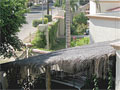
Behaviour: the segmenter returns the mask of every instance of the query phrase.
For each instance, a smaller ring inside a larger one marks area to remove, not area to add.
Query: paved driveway
[[[32,21],[36,19],[40,19],[42,16],[42,6],[41,8],[42,4],[41,6],[35,6],[31,7],[31,11],[30,12],[26,14],[26,18],[27,24],[24,24],[22,28],[19,29],[22,30],[18,33],[18,37],[22,40],[23,40],[31,34],[29,33],[32,33],[36,31],[37,29],[38,28],[34,28],[32,25]],[[52,13],[54,17],[58,12],[57,8],[53,7],[52,3],[51,5],[49,6],[53,8],[52,11],[54,13]],[[47,10],[46,9],[46,5],[44,5],[44,16],[46,14]],[[50,12],[50,14],[51,14],[51,13]]]

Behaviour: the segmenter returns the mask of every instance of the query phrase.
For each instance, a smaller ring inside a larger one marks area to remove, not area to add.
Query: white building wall
[[[100,3],[101,9],[102,14],[103,12],[107,12],[108,9],[117,8],[115,7],[120,7],[120,3]]]
[[[120,20],[114,21],[116,20],[111,20],[97,19],[90,19],[90,35],[92,39],[93,43],[106,41],[110,41],[118,39],[120,39]]]
[[[101,12],[97,12],[96,3],[95,0],[90,0],[90,14],[95,14],[96,12],[98,13],[102,13],[107,12],[108,9],[117,8],[115,7],[120,7],[120,2],[109,2],[111,1],[120,1],[120,0],[103,0],[99,0],[100,8],[101,8]],[[104,2],[105,1],[109,1],[108,2]],[[102,2],[100,1],[104,1]]]
[[[94,1],[90,1],[90,14],[96,14],[96,3]]]
[[[115,85],[116,83],[115,87],[116,86],[115,89],[116,90],[120,90],[120,50],[117,50],[116,53],[117,54],[116,61],[116,82]]]

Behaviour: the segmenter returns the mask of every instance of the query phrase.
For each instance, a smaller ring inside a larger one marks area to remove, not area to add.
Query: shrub
[[[27,7],[29,7],[33,6],[33,3],[27,3]]]
[[[43,17],[48,18],[48,22],[51,22],[52,20],[52,15],[46,15]]]
[[[88,26],[82,23],[83,24],[81,24],[76,27],[73,25],[71,28],[73,29],[71,31],[73,35],[83,35],[88,27]]]
[[[49,33],[49,38],[50,48],[52,48],[56,42],[57,36],[58,25],[59,21],[56,22],[51,26],[48,27]]]
[[[33,41],[32,40],[32,45],[36,48],[45,48],[46,44],[46,38],[44,34],[44,32],[40,32],[39,29],[36,33],[36,35]]]
[[[71,42],[71,47],[80,46],[84,45],[89,44],[89,40],[90,41],[88,37],[85,37],[81,39],[77,39],[73,38],[73,40]]]
[[[54,4],[55,7],[60,7],[60,5],[59,0],[56,0]]]
[[[40,24],[42,24],[42,18],[39,20],[33,20],[33,27],[36,27]],[[48,18],[44,18],[44,24],[47,24],[48,22]]]
[[[46,37],[44,33],[46,32],[41,32],[38,30],[36,34],[35,38],[32,42],[32,43],[35,48],[45,48],[46,44]],[[56,42],[57,36],[58,22],[60,21],[55,22],[53,25],[52,25],[48,27],[49,35],[49,42],[50,46],[49,46],[51,49]]]
[[[71,34],[74,35],[80,35],[84,34],[84,33],[88,26],[87,27],[87,22],[88,18],[83,14],[85,13],[80,13],[80,14],[74,17],[72,21],[71,30]]]

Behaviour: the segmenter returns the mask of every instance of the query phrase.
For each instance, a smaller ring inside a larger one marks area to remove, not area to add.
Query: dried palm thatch
[[[88,45],[77,47],[65,49],[53,52],[46,54],[30,57],[30,58],[17,61],[9,63],[3,64],[2,67],[3,70],[8,69],[12,66],[15,67],[15,66],[18,67],[18,66],[22,68],[24,67],[28,67],[32,69],[34,71],[39,72],[41,68],[42,67],[46,67],[44,66],[48,65],[52,67],[54,65],[60,66],[58,67],[65,72],[72,73],[72,74],[76,74],[82,72],[86,72],[89,76],[93,74],[95,74],[99,77],[104,77],[106,76],[108,71],[110,67],[113,67],[116,59],[115,56],[115,51],[110,45],[111,42],[101,42],[103,43],[99,43]],[[44,72],[44,69],[43,70]]]

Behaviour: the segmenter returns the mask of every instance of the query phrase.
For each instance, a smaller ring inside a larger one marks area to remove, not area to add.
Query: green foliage
[[[80,14],[76,16],[73,18],[73,22],[75,25],[79,24],[83,24],[81,23],[86,24],[87,24],[87,22],[88,18],[86,17],[84,13],[80,13]]]
[[[87,37],[85,37],[81,39],[72,38],[74,39],[71,41],[71,47],[80,46],[84,45],[89,44],[90,39]]]
[[[79,7],[77,3],[79,1],[77,0],[70,0],[71,11],[74,12],[79,8],[77,7]]]
[[[56,0],[54,4],[55,7],[60,7],[60,5],[59,0]]]
[[[52,15],[46,15],[43,17],[48,18],[48,22],[51,22],[52,20]]]
[[[90,2],[88,1],[90,0],[80,0],[79,3],[80,5],[84,5]]]
[[[0,28],[1,32],[0,30],[1,36],[0,34],[1,38],[0,36],[1,41],[0,42],[1,42],[0,45],[0,55],[2,55],[6,57],[11,57],[13,55],[13,51],[17,50],[21,50],[20,49],[22,45],[22,42],[21,42],[16,34],[16,33],[20,31],[21,30],[19,30],[22,25],[22,24],[26,23],[25,17],[24,15],[27,11],[26,2],[28,1],[24,0],[0,0]]]
[[[94,82],[94,86],[93,90],[99,90],[98,85],[98,81],[96,75],[93,76]]]
[[[36,48],[45,48],[46,44],[46,38],[44,34],[44,32],[40,32],[40,31],[39,29],[36,33],[36,35],[33,41],[32,40],[32,45]]]
[[[79,7],[77,3],[78,3],[78,0],[70,0],[71,11],[74,12],[79,8],[77,7]],[[66,7],[66,0],[62,0],[62,8],[65,9]],[[56,0],[55,6],[56,5],[58,7],[60,7],[59,0]]]
[[[42,18],[39,20],[33,20],[33,27],[36,27],[40,24],[42,24]],[[48,22],[48,18],[44,18],[44,24],[47,24]]]
[[[71,34],[74,35],[83,35],[88,26],[87,27],[87,22],[88,18],[86,17],[84,13],[80,13],[80,14],[74,17],[72,21],[71,30]]]
[[[27,2],[27,7],[29,7],[33,6],[33,3],[29,2],[28,4]]]
[[[88,26],[82,23],[83,24],[81,24],[76,27],[73,25],[71,27],[72,31],[72,35],[83,35],[85,32]]]
[[[108,86],[107,90],[111,90],[113,85],[112,76],[112,71],[110,69],[109,73],[108,82]]]
[[[58,25],[59,21],[55,22],[54,23],[54,24],[48,27],[49,33],[49,38],[50,48],[52,48],[56,42],[57,36]]]
[[[43,32],[37,31],[35,38],[32,42],[33,46],[36,48],[45,48],[46,44],[46,37],[44,33],[46,32]],[[57,36],[58,22],[60,21],[55,22],[53,25],[52,25],[48,27],[49,35],[49,41],[50,47],[51,49],[56,42]]]
[[[65,43],[66,45],[65,41],[66,42],[65,38],[57,38],[56,42],[52,47],[52,48],[50,49],[55,50],[65,49]]]

